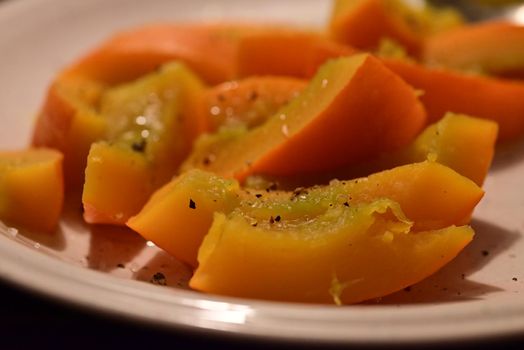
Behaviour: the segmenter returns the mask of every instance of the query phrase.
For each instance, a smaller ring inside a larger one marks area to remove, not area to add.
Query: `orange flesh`
[[[242,137],[219,150],[211,164],[206,164],[200,159],[189,159],[183,168],[199,166],[225,176],[233,176],[241,180],[252,174],[283,175],[321,171],[328,171],[378,154],[382,152],[399,148],[409,143],[421,129],[425,122],[425,111],[411,88],[387,69],[376,59],[371,56],[363,54],[335,60],[325,65],[302,94],[278,112],[263,125],[250,131]]]
[[[202,107],[206,115],[212,130],[217,130],[220,126],[225,126],[229,127],[243,125],[250,128],[260,125],[276,112],[281,107],[287,104],[299,94],[306,86],[306,81],[300,79],[287,77],[269,76],[256,76],[241,80],[228,82],[216,86],[208,90],[203,97]]]
[[[326,198],[326,207],[334,200],[341,203],[346,202],[351,206],[372,202],[381,198],[388,198],[398,203],[408,218],[414,221],[414,227],[418,230],[427,230],[438,229],[463,222],[483,196],[482,190],[472,182],[446,167],[437,163],[426,162],[408,165],[371,175],[367,178],[333,183],[329,186],[316,188],[307,191],[316,205],[311,204],[305,199],[305,213],[296,208],[291,213],[289,207],[295,206],[290,200],[290,193],[283,192],[267,193],[263,190],[261,196],[248,195],[240,190],[238,183],[196,170],[184,173],[156,192],[144,207],[141,212],[128,221],[127,225],[148,240],[151,240],[177,258],[196,266],[197,250],[211,224],[213,212],[229,213],[244,201],[247,207],[242,207],[245,212],[266,217],[281,215],[284,219],[291,215],[308,215],[313,209],[322,207],[320,198]],[[192,199],[195,208],[189,207]]]
[[[456,69],[475,71],[509,76],[514,75],[524,74],[524,27],[509,22],[495,21],[466,26],[428,38],[425,44],[423,57],[426,63]]]
[[[421,36],[416,33],[411,29],[386,6],[385,1],[381,0],[346,1],[337,1],[330,27],[331,33],[335,39],[341,42],[358,48],[372,51],[378,48],[380,41],[384,38],[392,39],[404,46],[410,54],[417,56],[420,52],[423,41]]]
[[[402,289],[415,283],[432,274],[454,258],[473,239],[473,230],[468,227],[450,227],[442,230],[414,232],[401,221],[389,220],[379,201],[356,208],[339,208],[326,212],[333,222],[327,219],[325,224],[316,224],[314,219],[306,226],[294,225],[286,226],[286,222],[270,225],[253,227],[249,222],[238,216],[216,214],[210,233],[206,237],[199,252],[199,265],[190,281],[190,286],[197,290],[209,293],[240,297],[293,302],[350,304],[382,296]]]
[[[56,229],[62,209],[64,198],[64,189],[62,167],[63,157],[61,153],[50,149],[31,149],[22,151],[0,152],[0,219],[5,220],[11,224],[19,225],[26,228],[49,232]]]
[[[469,75],[462,73],[448,70],[427,68],[421,65],[398,60],[383,60],[384,64],[410,84],[424,93],[420,98],[427,110],[429,122],[434,122],[438,120],[448,112],[461,113],[492,120],[499,124],[499,141],[506,141],[514,139],[524,134],[524,84],[516,81]]]

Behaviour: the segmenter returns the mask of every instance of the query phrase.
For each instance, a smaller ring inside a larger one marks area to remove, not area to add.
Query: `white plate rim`
[[[0,235],[0,276],[4,279],[27,289],[87,308],[106,312],[142,322],[196,331],[210,331],[235,336],[243,336],[304,342],[311,341],[330,343],[360,344],[413,343],[464,341],[523,334],[524,330],[524,301],[519,304],[509,301],[497,304],[496,308],[487,303],[462,306],[458,311],[452,303],[444,305],[407,305],[400,309],[393,305],[373,307],[365,306],[349,306],[343,307],[276,303],[210,296],[188,291],[166,289],[130,280],[122,280],[97,272],[71,265],[42,254],[35,254],[33,250],[17,243],[4,235]],[[0,21],[30,10],[35,4],[51,0],[25,0],[21,1],[10,1],[0,4]],[[427,312],[422,324],[419,317],[422,312]],[[324,324],[319,330],[318,324]]]

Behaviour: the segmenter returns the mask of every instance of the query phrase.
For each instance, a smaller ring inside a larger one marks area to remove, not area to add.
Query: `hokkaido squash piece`
[[[0,151],[0,219],[5,220],[8,224],[19,225],[26,228],[47,232],[54,230],[57,226],[63,205],[64,197],[63,170],[62,165],[63,157],[61,153],[55,150],[43,149],[31,149],[20,151]]]
[[[353,178],[367,176],[371,174],[403,165],[420,162],[427,160],[434,161],[447,166],[481,186],[485,180],[494,156],[498,130],[498,124],[492,121],[453,113],[449,113],[439,121],[425,128],[410,145],[398,151],[383,154],[378,158],[327,173],[309,174],[305,177],[272,177],[256,176],[246,179],[246,186],[254,188],[263,189],[273,184],[280,189],[290,189],[317,184],[324,184],[335,178]],[[220,136],[227,140],[235,137],[222,132]],[[214,137],[216,144],[218,144],[218,138]]]
[[[378,48],[382,39],[390,39],[405,47],[409,54],[417,56],[421,53],[425,36],[439,31],[443,31],[461,25],[463,21],[458,12],[448,9],[437,9],[427,5],[421,8],[410,7],[401,0],[336,0],[330,25],[331,35],[338,41],[362,49],[373,51]]]
[[[197,149],[184,164],[182,169],[200,167],[227,177],[235,177],[240,180],[252,174],[288,175],[335,169],[406,145],[413,140],[426,122],[425,112],[413,89],[385,67],[375,57],[365,54],[331,60],[323,66],[304,91],[295,99],[281,109],[264,124],[249,131],[240,137],[210,154]],[[205,162],[211,155],[213,162]]]
[[[206,88],[197,76],[181,62],[173,62],[165,65],[157,72],[145,76],[135,81],[108,89],[103,95],[100,102],[100,112],[112,126],[107,131],[108,140],[121,139],[133,143],[144,143],[145,151],[153,164],[159,183],[169,180],[180,163],[185,157],[191,148],[195,138],[208,129],[206,117],[200,114],[201,98]]]
[[[492,162],[495,152],[495,147],[498,131],[498,125],[492,121],[458,114],[448,113],[438,122],[426,128],[408,148],[389,158],[397,158],[396,164],[418,162],[430,159],[447,166],[473,181],[478,185],[482,186]]]
[[[77,62],[67,71],[87,76],[99,81],[112,85],[127,82],[138,78],[153,71],[159,66],[173,60],[183,61],[187,66],[208,83],[214,84],[233,79],[236,75],[236,60],[238,41],[240,37],[251,31],[262,30],[261,28],[244,24],[162,24],[146,26],[120,33],[110,39],[100,47]]]
[[[31,144],[36,147],[47,147],[56,149],[62,152],[64,157],[63,163],[65,184],[66,188],[71,190],[80,189],[84,181],[84,170],[86,166],[87,155],[91,144],[96,141],[104,138],[106,130],[106,122],[99,114],[96,109],[100,96],[104,90],[104,86],[82,78],[64,75],[57,78],[55,82],[49,88],[45,102],[38,116],[34,129]]]
[[[469,75],[455,71],[431,68],[405,61],[388,59],[383,61],[385,65],[414,87],[424,92],[420,98],[427,110],[429,122],[434,122],[438,120],[448,112],[465,114],[492,120],[499,124],[499,141],[508,141],[521,136],[524,132],[524,83],[509,80]]]
[[[229,212],[240,204],[240,196],[246,194],[241,192],[238,182],[222,178],[212,174],[198,170],[193,170],[179,176],[155,192],[140,212],[135,216],[130,218],[127,225],[148,240],[152,241],[178,259],[194,266],[196,262],[197,252],[204,236],[211,225],[214,212],[219,211]]]
[[[280,75],[304,78],[313,76],[318,68],[329,58],[352,55],[357,51],[346,45],[339,44],[318,33],[302,30],[286,28],[275,28],[247,34],[239,40],[237,58],[237,74],[241,77],[256,75]]]
[[[251,220],[236,212],[226,215],[216,214],[211,228],[203,243],[198,256],[199,265],[190,281],[190,287],[203,292],[237,297],[296,302],[349,304],[384,296],[418,282],[432,274],[449,262],[472,240],[474,233],[470,227],[451,227],[439,230],[420,232],[413,231],[396,203],[385,199],[352,207],[338,206],[304,222],[287,222],[283,220],[271,223],[264,219],[254,228]]]
[[[235,127],[241,125],[251,128],[262,124],[280,108],[296,97],[306,86],[306,81],[300,79],[287,77],[269,76],[257,76],[235,81],[227,82],[214,87],[206,91],[203,98],[203,108],[209,122],[211,130],[216,130],[220,127]]]
[[[423,58],[427,64],[443,66],[449,68],[468,71],[492,74],[509,75],[514,74],[524,76],[524,27],[513,23],[502,21],[489,22],[469,25],[428,38],[425,44]]]
[[[84,213],[85,220],[91,223],[124,224],[130,216],[138,212],[153,190],[168,182],[175,173],[178,166],[188,153],[193,140],[203,129],[201,116],[198,110],[204,88],[198,79],[183,65],[179,63],[166,64],[160,72],[143,77],[135,82],[108,89],[101,98],[100,109],[110,126],[107,130],[107,139],[114,141],[116,145],[100,145],[92,147],[88,161],[83,195]],[[125,177],[125,168],[131,173],[124,181],[119,177]]]
[[[104,141],[92,144],[88,157],[86,172],[86,181],[82,195],[82,200],[84,208],[84,218],[87,223],[124,224],[130,216],[138,212],[154,190],[151,169],[146,157],[134,151],[126,144],[108,144]]]
[[[407,164],[431,160],[444,165],[475,182],[478,186],[482,186],[493,160],[498,131],[498,124],[492,121],[459,114],[448,113],[441,120],[425,128],[423,132],[406,148],[396,152],[381,155],[380,158],[352,167],[336,171],[331,177],[342,178],[349,178],[360,176]],[[326,181],[323,179],[316,179],[317,183]]]
[[[34,128],[32,140],[32,146],[56,148],[64,153],[64,170],[68,189],[80,189],[83,183],[87,156],[91,143],[104,139],[105,129],[104,121],[97,112],[100,96],[108,87],[132,81],[156,70],[159,66],[175,59],[182,59],[201,76],[214,83],[234,78],[236,74],[237,37],[250,30],[251,26],[238,24],[215,24],[201,25],[163,24],[139,28],[118,34],[96,49],[64,69],[50,87]]]
[[[372,175],[367,178],[345,181],[333,181],[330,185],[297,190],[293,192],[274,192],[250,190],[241,190],[237,182],[233,180],[226,180],[214,174],[195,169],[181,175],[155,193],[141,211],[127,222],[128,226],[172,255],[194,266],[196,265],[197,250],[203,238],[211,225],[213,212],[229,213],[236,208],[251,217],[278,220],[300,220],[321,213],[334,205],[351,206],[374,201],[381,198],[388,198],[398,203],[409,219],[415,222],[414,226],[417,230],[438,229],[463,222],[483,196],[482,190],[471,181],[442,165],[432,162],[425,162],[400,167]]]

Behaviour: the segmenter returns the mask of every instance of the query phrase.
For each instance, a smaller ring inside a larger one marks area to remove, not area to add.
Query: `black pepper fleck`
[[[256,196],[255,194],[256,198],[261,198],[262,196],[262,194],[256,194]]]
[[[277,222],[280,222],[281,220],[281,216],[279,215],[277,215],[274,220]]]
[[[252,224],[252,227],[257,227],[258,225],[258,223],[256,222]]]
[[[118,266],[116,267],[121,268],[125,268],[125,266],[121,263],[120,263],[116,265]]]
[[[272,224],[276,221],[275,220],[272,215],[269,220],[269,223]]]
[[[517,277],[513,277],[512,280],[514,281],[518,281]]]
[[[196,209],[196,204],[191,198],[189,201],[189,208],[194,209]]]
[[[269,185],[266,189],[266,193],[267,192],[273,191],[277,189],[277,184],[275,183],[271,183],[270,186]]]
[[[259,96],[257,92],[258,91],[252,91],[249,97],[249,101],[255,101],[258,97]]]
[[[489,251],[485,250],[484,250],[480,253],[484,256],[488,256],[489,255]]]
[[[411,286],[407,286],[409,287],[404,288],[405,293],[406,292],[410,292],[411,290]]]
[[[167,285],[167,280],[164,274],[160,272],[158,272],[154,274],[151,279],[150,282],[154,284],[165,286]]]
[[[347,201],[343,203],[344,206],[349,207],[349,203]]]
[[[133,151],[142,153],[145,151],[146,145],[147,143],[145,139],[140,140],[142,141],[134,142],[132,143],[131,147]]]

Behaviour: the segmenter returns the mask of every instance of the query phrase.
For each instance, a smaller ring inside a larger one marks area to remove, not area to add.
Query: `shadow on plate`
[[[524,161],[524,139],[519,139],[519,140],[505,144],[497,146],[496,153],[490,171],[493,173],[508,168]]]
[[[88,255],[86,257],[88,267],[99,271],[108,272],[118,268],[125,268],[127,264],[134,260],[137,255],[143,250],[146,245],[146,241],[140,236],[128,228],[124,227],[104,225],[92,225],[90,228],[90,243]]]
[[[374,302],[369,302],[363,305],[379,303],[384,304],[415,304],[426,303],[459,302],[481,299],[491,293],[503,291],[499,287],[470,280],[468,276],[488,265],[495,257],[499,256],[509,249],[521,237],[519,233],[506,230],[491,223],[480,220],[473,220],[472,225],[476,232],[473,242],[468,246],[449,264],[433,275],[423,281],[396,293],[390,295]]]
[[[192,270],[190,267],[174,258],[164,251],[159,251],[142,267],[136,272],[134,278],[140,281],[149,282],[157,285],[187,289],[189,289],[188,282],[192,275]]]

